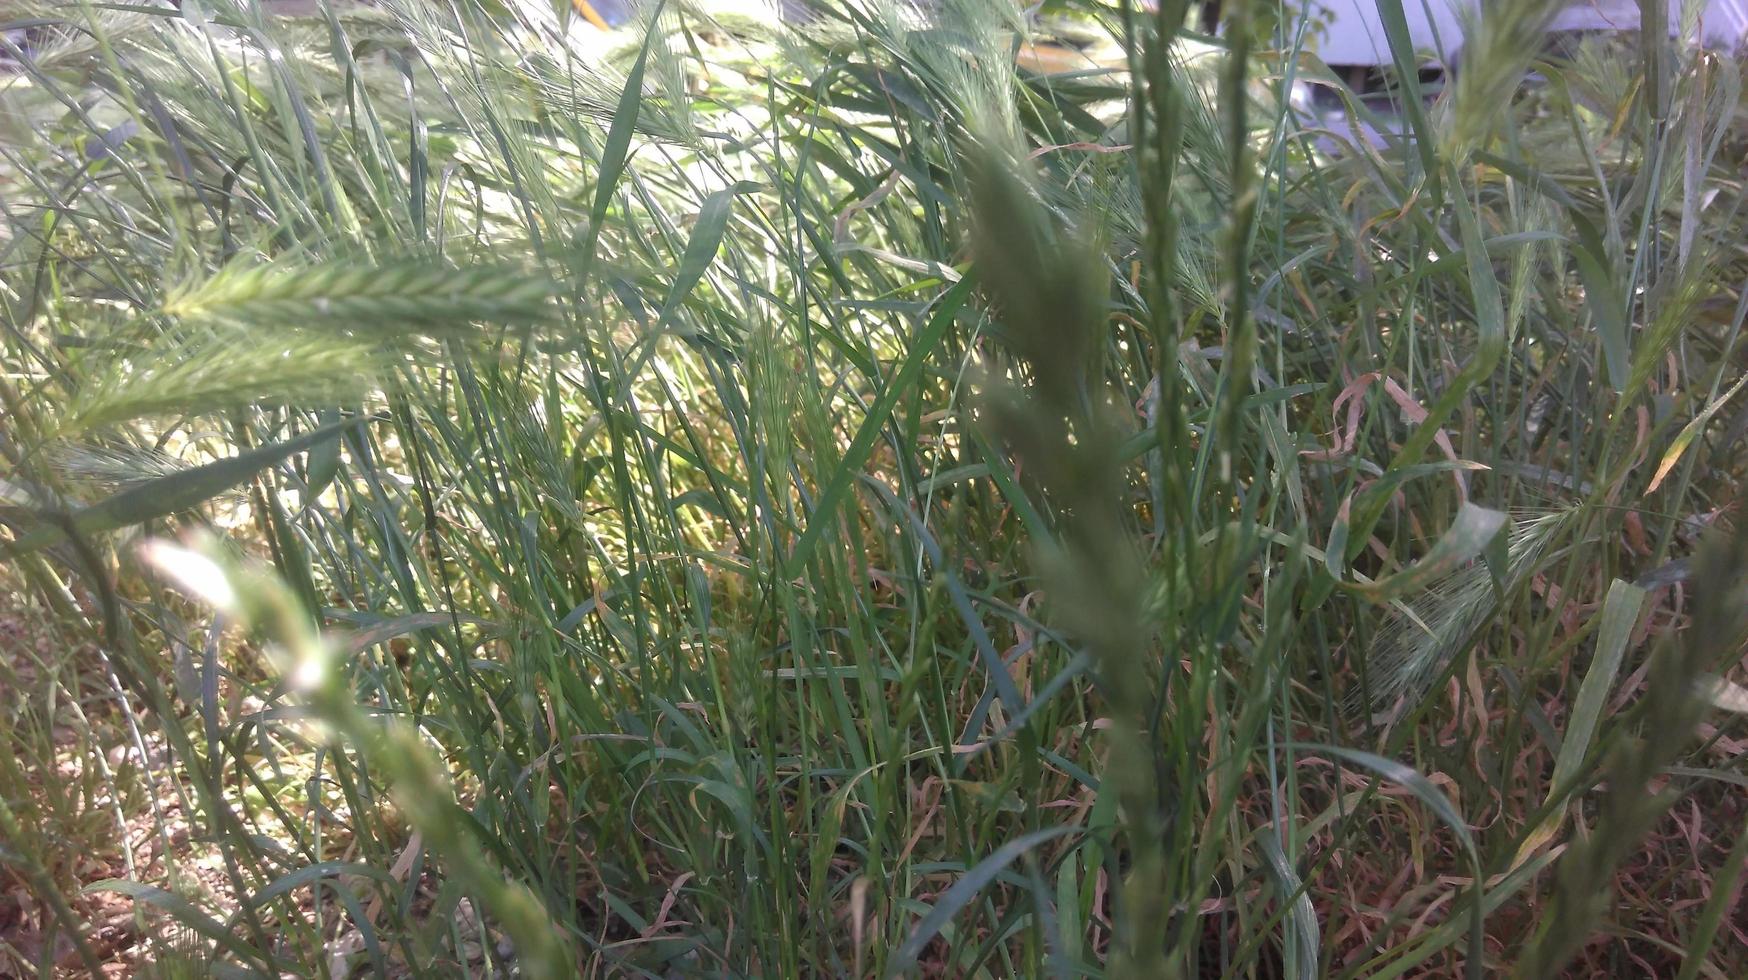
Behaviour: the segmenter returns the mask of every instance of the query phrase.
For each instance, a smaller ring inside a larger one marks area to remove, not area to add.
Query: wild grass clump
[[[0,962],[8,970],[234,976],[1061,976],[1748,975],[1737,897],[1743,862],[1739,487],[1744,279],[1739,68],[1651,30],[1625,56],[1533,44],[1551,4],[1492,4],[1453,86],[1427,100],[1396,0],[1381,4],[1396,60],[1394,111],[1336,92],[1376,141],[1295,109],[1294,84],[1339,85],[1289,11],[1230,1],[1213,37],[1193,4],[850,3],[752,11],[668,0],[605,36],[565,5],[392,1],[302,8],[196,0],[171,8],[0,0],[0,553],[6,557],[0,672]]]

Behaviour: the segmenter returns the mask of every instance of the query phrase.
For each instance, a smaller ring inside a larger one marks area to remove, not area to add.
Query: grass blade
[[[1477,980],[1482,974],[1484,960],[1483,927],[1485,900],[1484,874],[1479,851],[1470,828],[1446,796],[1425,776],[1403,764],[1366,751],[1330,745],[1300,744],[1293,747],[1301,750],[1328,753],[1368,770],[1378,777],[1408,789],[1430,809],[1452,832],[1468,857],[1473,877],[1469,945],[1466,961],[1467,977]]]
[[[975,282],[975,276],[967,276],[942,294],[928,323],[914,337],[910,350],[896,372],[889,378],[818,497],[805,528],[790,552],[786,564],[790,574],[798,574],[823,535],[836,530],[835,514],[867,459],[900,398],[910,391],[936,348],[945,336],[968,297]]]
[[[1464,564],[1481,556],[1493,540],[1503,532],[1507,523],[1506,514],[1470,503],[1462,506],[1452,524],[1428,552],[1411,566],[1396,573],[1370,582],[1343,582],[1340,587],[1376,602],[1386,602],[1423,591],[1435,582],[1449,575]]]
[[[266,445],[234,456],[142,483],[67,515],[73,530],[81,535],[99,534],[192,509],[243,483],[269,467],[298,452],[339,436],[342,430],[365,423],[367,419],[355,418],[338,420],[282,442]],[[58,524],[46,523],[4,548],[13,556],[23,555],[61,540],[66,531]]]
[[[1600,613],[1595,652],[1572,707],[1550,780],[1551,789],[1548,802],[1553,803],[1558,795],[1569,794],[1581,788],[1572,784],[1587,754],[1599,725],[1606,698],[1618,674],[1649,592],[1637,586],[1616,578],[1611,584]],[[1513,868],[1520,865],[1557,835],[1565,811],[1563,807],[1549,815],[1525,837],[1513,861]]]
[[[954,917],[973,901],[1013,862],[1043,843],[1079,832],[1078,827],[1055,827],[1026,834],[1004,844],[958,879],[935,903],[893,955],[887,966],[885,977],[892,978],[914,970],[924,949]]]

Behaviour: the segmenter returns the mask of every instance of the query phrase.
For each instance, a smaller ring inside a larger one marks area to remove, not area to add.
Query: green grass
[[[3,0],[0,19],[40,33],[0,82],[0,520],[19,616],[48,638],[0,657],[0,878],[2,964],[75,974],[107,959],[218,975],[1346,977],[1748,974],[1739,920],[1742,720],[1701,696],[1711,675],[1742,679],[1744,547],[1735,536],[1744,281],[1739,70],[1653,37],[1548,62],[1526,39],[1543,8],[1520,4],[1475,41],[1456,82],[1390,145],[1337,148],[1287,114],[1286,85],[1331,76],[1271,5],[1231,3],[1222,40],[1181,33],[1186,3],[1149,13],[1074,0],[1041,16],[1129,57],[1069,72],[1014,53],[1041,25],[997,0],[944,0],[929,21],[894,5],[835,5],[810,24],[671,1],[633,31],[567,34],[548,8],[394,1],[289,19],[225,1],[168,9]],[[131,948],[93,923],[118,905],[135,919]]]

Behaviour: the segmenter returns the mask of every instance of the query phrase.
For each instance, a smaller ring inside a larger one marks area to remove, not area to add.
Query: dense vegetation
[[[1748,846],[1742,674],[1748,547],[1732,534],[1744,429],[1741,72],[1654,32],[1543,48],[1544,3],[1494,3],[1455,80],[1435,97],[1398,71],[1391,119],[1369,98],[1316,125],[1285,97],[1299,80],[1341,85],[1272,4],[1228,2],[1218,39],[1178,1],[1149,10],[1076,0],[1024,12],[1006,0],[822,4],[808,17],[669,1],[613,34],[536,3],[398,0],[288,12],[217,0],[168,6],[3,0],[0,90],[0,514],[9,600],[0,679],[0,973],[153,970],[153,975],[1114,976],[1748,976],[1739,884]]]

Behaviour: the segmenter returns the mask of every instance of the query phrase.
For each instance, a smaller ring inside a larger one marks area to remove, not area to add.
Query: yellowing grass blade
[[[1748,375],[1744,375],[1726,392],[1708,406],[1682,429],[1661,459],[1658,468],[1645,492],[1647,496],[1657,490],[1674,466],[1703,429],[1706,423],[1748,383]]]

